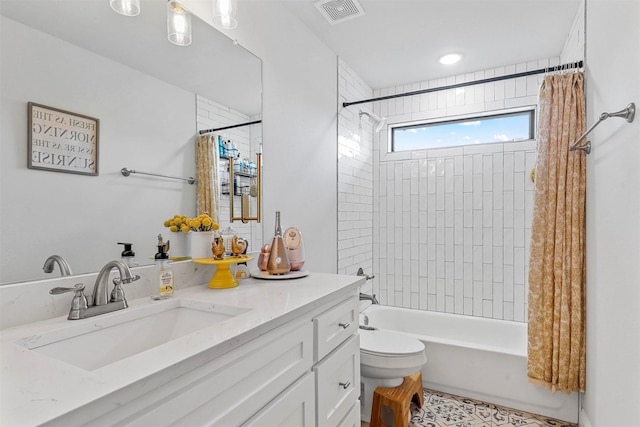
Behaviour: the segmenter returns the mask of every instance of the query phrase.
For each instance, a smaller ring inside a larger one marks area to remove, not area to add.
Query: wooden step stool
[[[394,422],[394,427],[408,427],[409,412],[412,400],[421,408],[423,404],[423,393],[421,372],[405,377],[402,384],[396,387],[377,387],[373,395],[370,427],[384,427],[382,420],[382,407],[386,406],[393,412]]]

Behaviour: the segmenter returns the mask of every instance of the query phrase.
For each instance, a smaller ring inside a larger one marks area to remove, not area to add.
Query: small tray
[[[258,279],[271,280],[284,280],[300,278],[305,277],[309,275],[309,271],[305,270],[292,271],[286,274],[282,275],[272,275],[267,271],[255,270],[251,272],[251,276]]]

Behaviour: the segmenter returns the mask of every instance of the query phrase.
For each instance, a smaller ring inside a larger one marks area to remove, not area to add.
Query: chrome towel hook
[[[626,108],[616,112],[611,113],[603,112],[600,116],[598,121],[596,122],[581,135],[571,146],[569,150],[571,151],[580,150],[585,151],[588,155],[591,151],[591,142],[587,141],[585,145],[579,146],[578,145],[584,138],[602,122],[607,119],[611,117],[618,117],[623,118],[629,123],[633,122],[635,115],[635,103],[631,102]]]

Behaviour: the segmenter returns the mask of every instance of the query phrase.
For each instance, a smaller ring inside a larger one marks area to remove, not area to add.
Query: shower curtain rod
[[[344,107],[371,102],[379,101],[403,97],[423,94],[445,90],[454,89],[474,85],[494,82],[504,80],[540,74],[578,68],[583,68],[583,61],[579,61],[577,62],[571,63],[529,71],[494,77],[467,82],[433,88],[419,90],[403,93],[372,98],[358,101],[348,102],[343,102],[342,106]]]
[[[216,128],[198,131],[200,135],[217,131],[229,129],[246,126],[261,123],[261,119],[256,121],[249,122],[218,128]]]

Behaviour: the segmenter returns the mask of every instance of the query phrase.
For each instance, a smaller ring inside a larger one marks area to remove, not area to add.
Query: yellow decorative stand
[[[206,258],[199,258],[191,260],[195,263],[198,264],[216,265],[216,272],[210,281],[208,286],[209,288],[218,289],[232,288],[238,286],[238,282],[231,272],[230,269],[230,265],[249,261],[253,258],[250,256],[230,256],[222,259]]]

